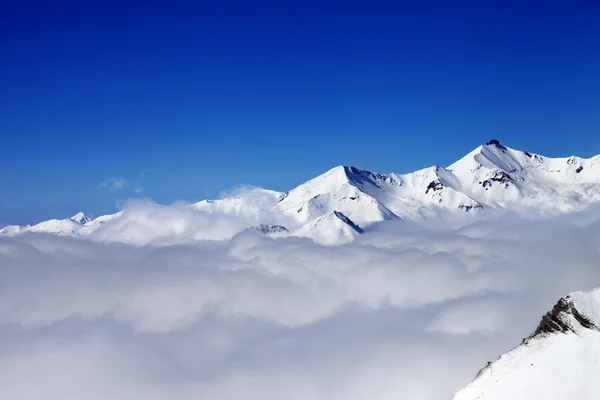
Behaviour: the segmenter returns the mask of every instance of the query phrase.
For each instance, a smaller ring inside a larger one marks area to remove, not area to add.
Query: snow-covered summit
[[[575,292],[560,299],[550,312],[544,315],[537,329],[517,347],[482,369],[472,383],[455,395],[454,400],[527,400],[537,398],[548,400],[596,400],[600,392],[600,384],[597,379],[600,375],[600,288],[588,292]]]
[[[78,223],[83,225],[93,220],[89,217],[89,216],[82,212],[78,212],[78,213],[71,217],[70,220],[71,220]]]
[[[550,158],[524,151],[514,150],[492,139],[484,145],[480,146],[447,168],[461,185],[460,190],[480,203],[489,207],[515,209],[536,209],[542,212],[565,212],[584,208],[588,204],[600,201],[600,156],[585,159],[573,156],[566,158]]]
[[[121,217],[122,211],[117,213],[101,216],[93,220],[87,215],[81,212],[76,214],[70,218],[64,219],[53,219],[41,222],[37,224],[21,226],[17,225],[10,225],[0,230],[0,235],[8,236],[12,236],[29,232],[34,233],[48,233],[63,236],[83,236],[93,232],[107,222],[115,219]]]
[[[347,243],[352,241],[359,235],[363,233],[362,229],[345,215],[339,211],[335,211],[319,217],[312,221],[295,232],[295,235],[309,237],[318,243],[328,245],[334,245]]]
[[[302,222],[306,222],[337,209],[362,226],[383,220],[396,218],[419,219],[459,216],[466,213],[475,214],[484,209],[517,211],[538,214],[549,214],[580,210],[592,203],[600,202],[600,156],[587,159],[572,156],[567,158],[550,158],[524,151],[513,150],[494,139],[475,149],[448,167],[433,166],[406,174],[381,174],[346,166],[339,166],[293,189],[282,197],[280,205],[283,211]]]
[[[397,218],[397,216],[376,198],[372,195],[376,192],[384,192],[382,186],[388,176],[373,174],[367,171],[362,171],[349,167],[340,166],[332,169],[321,175],[293,189],[282,197],[278,204],[282,212],[302,224],[309,222],[324,215],[337,211],[347,215],[352,215],[355,222],[361,224]]]
[[[505,211],[533,215],[547,215],[582,210],[594,203],[600,203],[600,155],[587,159],[572,156],[564,158],[551,158],[524,151],[515,150],[496,140],[490,140],[447,167],[433,166],[405,174],[390,173],[382,174],[347,166],[338,166],[286,192],[255,188],[240,190],[236,195],[216,200],[204,200],[189,206],[194,210],[214,214],[225,214],[248,222],[246,227],[258,225],[281,225],[292,231],[312,231],[320,218],[337,223],[335,211],[340,213],[363,228],[380,221],[396,219],[422,220],[433,219],[473,219],[493,211]],[[13,235],[29,231],[72,235],[87,234],[101,228],[108,221],[119,218],[120,214],[99,217],[92,221],[81,212],[67,220],[50,220],[34,226],[10,226],[0,230],[0,234]]]

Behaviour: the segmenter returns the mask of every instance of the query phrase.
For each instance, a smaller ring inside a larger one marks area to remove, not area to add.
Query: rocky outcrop
[[[534,332],[529,337],[529,339],[556,333],[566,333],[570,332],[577,333],[578,328],[572,324],[574,323],[585,329],[590,329],[600,331],[600,328],[594,324],[594,322],[579,312],[570,296],[565,296],[558,301],[551,311],[545,314]]]

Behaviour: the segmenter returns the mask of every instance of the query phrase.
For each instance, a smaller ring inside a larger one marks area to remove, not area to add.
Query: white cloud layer
[[[537,222],[512,219],[488,221],[457,229],[423,226],[397,220],[374,227],[349,246],[324,247],[302,238],[269,239],[248,232],[221,241],[239,230],[240,222],[230,217],[200,213],[178,205],[164,207],[141,201],[129,205],[122,216],[87,239],[28,234],[0,240],[0,398],[7,400],[54,399],[68,400],[133,399],[329,399],[444,399],[471,380],[478,369],[528,336],[558,298],[568,292],[600,286],[600,213],[586,213]]]

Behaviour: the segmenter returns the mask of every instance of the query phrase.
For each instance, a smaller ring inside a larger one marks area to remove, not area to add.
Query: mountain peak
[[[561,400],[567,398],[590,399],[598,396],[565,396],[565,393],[595,393],[591,388],[597,384],[591,377],[599,376],[600,370],[597,350],[600,345],[600,331],[599,327],[600,313],[600,288],[587,292],[575,292],[561,298],[552,309],[543,318],[535,332],[518,346],[493,362],[489,362],[469,385],[455,395],[454,400],[482,400],[542,398],[552,400]]]
[[[316,242],[322,244],[331,245],[342,244],[350,242],[356,237],[364,232],[360,227],[344,214],[338,211],[333,211],[315,219],[299,229],[295,234],[301,236],[309,237]]]
[[[365,228],[377,222],[399,218],[423,221],[429,219],[462,219],[465,213],[472,210],[508,210],[520,213],[534,213],[541,216],[582,210],[591,205],[600,203],[600,155],[587,159],[577,157],[551,158],[506,147],[496,138],[476,148],[448,167],[436,165],[405,174],[390,173],[382,174],[347,165],[339,165],[285,193],[256,188],[242,190],[218,200],[206,200],[189,205],[194,210],[246,218],[256,224],[276,221],[279,216],[292,231],[307,226],[306,230],[322,228],[336,236],[341,231],[345,241],[361,231],[356,226]],[[53,220],[29,227],[11,226],[0,230],[0,234],[12,234],[31,232],[63,233],[85,235],[120,215],[98,217],[93,221],[85,214],[81,212],[66,220]],[[256,228],[260,231],[271,231],[270,226]]]
[[[499,140],[495,139],[492,139],[485,144],[487,145],[502,145]]]
[[[82,212],[78,212],[78,213],[71,217],[70,220],[83,225],[91,221],[92,220],[89,216]]]
[[[586,329],[599,330],[592,316],[586,316],[579,310],[575,301],[572,295],[567,295],[558,301],[551,311],[544,315],[540,323],[534,332],[529,338],[534,338],[555,333],[566,333],[571,332],[575,333],[582,328]]]
[[[507,150],[507,147],[500,142],[500,141],[496,139],[492,139],[484,144],[486,145],[484,146],[494,146],[500,149],[501,150]]]

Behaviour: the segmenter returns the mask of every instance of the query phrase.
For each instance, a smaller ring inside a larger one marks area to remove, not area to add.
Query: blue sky
[[[198,2],[194,5],[174,2],[87,1],[26,1],[4,6],[0,15],[0,107],[0,188],[0,223],[29,223],[53,217],[66,217],[81,209],[96,215],[115,211],[116,205],[130,197],[148,197],[162,203],[211,197],[238,185],[256,185],[284,191],[336,165],[348,164],[381,172],[405,172],[435,164],[446,165],[493,137],[510,146],[552,156],[578,155],[587,157],[600,153],[600,6],[564,1],[540,6],[540,2],[365,2],[362,6],[344,1]]]

